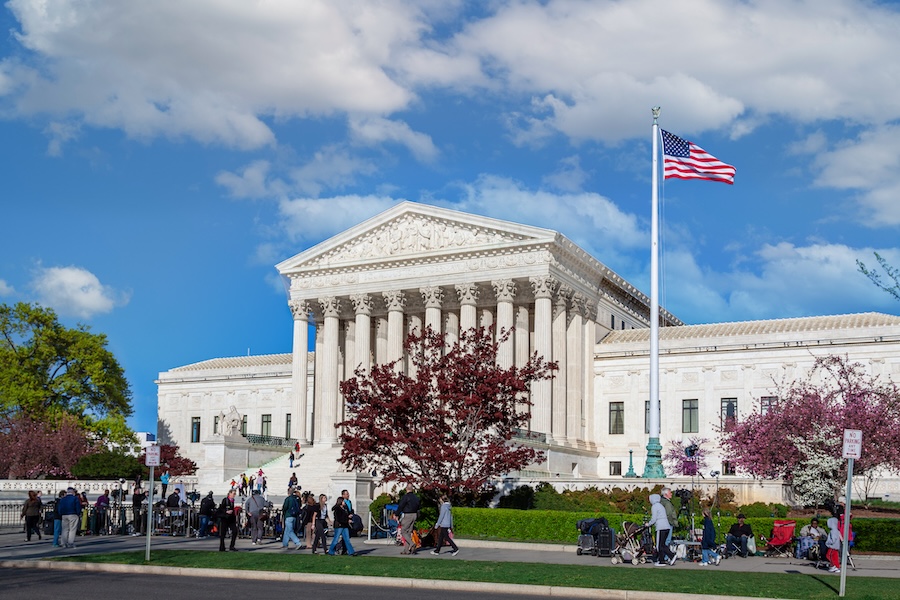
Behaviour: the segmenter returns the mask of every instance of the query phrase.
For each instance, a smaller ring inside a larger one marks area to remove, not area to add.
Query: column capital
[[[356,314],[359,315],[371,315],[374,303],[372,296],[368,294],[358,294],[350,296],[350,299]]]
[[[388,312],[395,311],[403,312],[406,302],[406,298],[403,292],[399,290],[390,290],[382,293]]]
[[[559,282],[554,278],[550,276],[540,276],[538,277],[531,277],[529,280],[532,287],[535,298],[552,298],[554,293],[559,286]]]
[[[455,287],[461,304],[470,305],[475,305],[478,299],[480,292],[477,285],[473,283],[465,283],[461,284],[456,284]]]
[[[516,295],[516,283],[511,279],[503,279],[499,280],[493,280],[491,283],[494,289],[496,296],[497,302],[513,302]]]
[[[435,286],[431,286],[427,287],[423,287],[419,290],[422,295],[426,308],[441,308],[443,300],[444,293],[441,287]]]
[[[308,321],[311,308],[310,302],[307,300],[292,300],[288,303],[294,320]]]
[[[333,296],[323,298],[319,298],[318,301],[326,318],[331,317],[340,317],[340,300]]]
[[[581,293],[575,292],[572,297],[572,309],[584,318],[593,319],[595,311],[592,311],[590,300],[588,297]]]

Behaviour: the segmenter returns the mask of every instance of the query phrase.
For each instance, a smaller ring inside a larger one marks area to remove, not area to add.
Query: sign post
[[[854,430],[844,429],[842,457],[848,459],[848,472],[845,498],[844,521],[842,535],[842,544],[840,586],[839,596],[843,597],[845,593],[847,559],[849,551],[849,541],[852,483],[854,460],[861,458],[862,434],[861,430]]]
[[[156,445],[152,445],[147,447],[145,451],[145,465],[150,467],[148,502],[147,517],[146,536],[145,561],[150,562],[150,555],[152,524],[153,509],[154,503],[153,499],[154,489],[154,467],[160,465],[160,447]]]

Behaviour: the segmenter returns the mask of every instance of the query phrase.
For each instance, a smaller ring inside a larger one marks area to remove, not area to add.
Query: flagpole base
[[[661,454],[662,447],[659,442],[659,438],[650,438],[646,447],[647,451],[647,457],[645,465],[645,469],[642,478],[649,479],[664,479],[666,475],[662,465]]]

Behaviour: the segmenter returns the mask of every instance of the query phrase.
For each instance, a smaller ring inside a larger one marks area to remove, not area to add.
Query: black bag
[[[354,537],[358,534],[363,530],[363,523],[361,517],[356,514],[352,514],[349,520],[349,527],[350,535]]]
[[[597,555],[603,557],[609,557],[611,554],[614,547],[614,533],[612,529],[607,526],[600,526],[596,535],[598,552]]]
[[[269,510],[266,508],[264,508],[259,511],[258,516],[259,520],[262,521],[266,521],[269,519],[270,513],[269,515]]]

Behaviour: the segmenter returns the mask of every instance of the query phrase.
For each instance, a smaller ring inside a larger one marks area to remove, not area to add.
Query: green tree
[[[889,286],[883,281],[881,273],[875,270],[867,268],[865,264],[859,260],[856,261],[859,271],[865,275],[878,287],[892,295],[895,299],[900,300],[900,270],[889,264],[882,256],[875,252],[874,255],[878,263],[886,276],[894,282],[894,285]]]
[[[53,424],[65,415],[72,415],[96,438],[119,443],[133,442],[133,434],[125,425],[125,418],[132,413],[130,388],[120,364],[108,349],[106,335],[93,333],[84,325],[68,328],[60,324],[54,311],[35,304],[19,303],[14,306],[0,305],[0,420],[7,424],[20,417]]]
[[[143,467],[136,456],[128,455],[121,451],[114,451],[106,450],[101,452],[85,455],[71,469],[72,475],[80,479],[114,479],[123,478],[130,480],[143,472]]]

